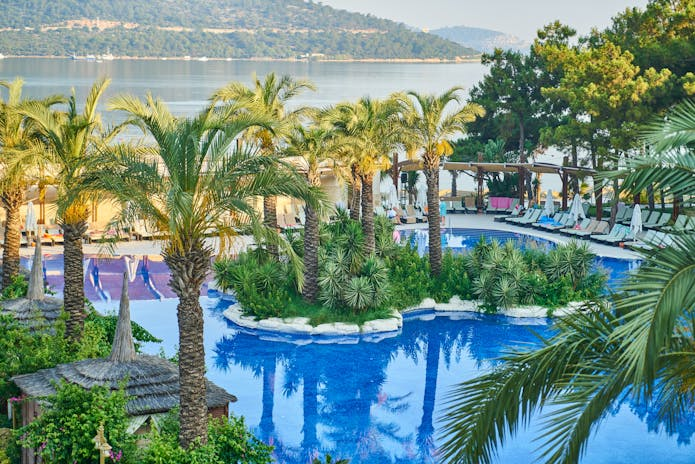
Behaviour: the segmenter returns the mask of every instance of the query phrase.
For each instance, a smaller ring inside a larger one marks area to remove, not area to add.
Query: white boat
[[[202,57],[200,57],[196,60],[203,62],[209,61],[208,57],[204,56]]]
[[[99,58],[104,61],[110,61],[114,60],[114,56],[109,52],[105,53],[107,54],[101,54]]]
[[[0,60],[3,60],[5,57],[3,54],[0,54]]]
[[[188,61],[192,60],[191,59],[191,57],[189,56],[185,56],[184,55],[183,60]]]

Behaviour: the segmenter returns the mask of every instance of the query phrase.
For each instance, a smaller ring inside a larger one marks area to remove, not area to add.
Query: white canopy
[[[639,204],[635,204],[630,224],[630,229],[633,234],[636,234],[642,231],[643,227],[641,209]]]
[[[570,210],[570,214],[574,219],[576,223],[580,218],[582,219],[586,218],[582,204],[579,194],[575,194]]]
[[[32,200],[27,203],[27,210],[25,224],[25,230],[28,234],[28,232],[37,232],[37,218]]]
[[[398,193],[397,192],[396,186],[392,183],[390,185],[388,201],[390,207],[395,207],[399,205]]]
[[[551,189],[550,188],[547,192],[545,203],[544,212],[544,214],[548,217],[552,216],[554,213],[554,203]]]
[[[424,209],[427,204],[427,188],[426,184],[422,183],[418,183],[416,186],[417,194],[416,204],[424,210]]]

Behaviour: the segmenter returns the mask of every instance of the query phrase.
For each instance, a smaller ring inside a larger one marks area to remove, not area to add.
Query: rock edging
[[[437,303],[434,299],[428,298],[424,299],[420,304],[407,308],[401,311],[402,315],[411,312],[425,310],[431,310],[435,312],[475,312],[482,313],[482,302],[474,300],[462,300],[457,296],[453,296],[448,303]],[[500,309],[496,314],[517,318],[547,318],[549,309],[541,306],[533,305],[527,305],[504,309]],[[563,317],[569,315],[578,311],[584,304],[583,302],[570,302],[565,306],[552,309],[552,313],[553,317]]]
[[[224,311],[223,315],[234,324],[246,329],[304,336],[324,336],[333,337],[356,336],[388,333],[399,331],[403,324],[403,314],[424,310],[431,310],[436,313],[467,312],[481,313],[481,303],[473,300],[462,300],[457,296],[453,296],[448,303],[438,303],[430,298],[426,298],[418,305],[407,308],[401,311],[393,310],[391,318],[374,320],[365,322],[361,327],[356,324],[351,324],[338,322],[313,326],[309,325],[309,318],[304,317],[284,318],[272,318],[257,320],[253,317],[244,315],[240,304],[236,303]],[[548,309],[540,306],[521,306],[500,310],[497,314],[517,318],[548,318]],[[553,309],[553,317],[562,317],[576,312],[583,304],[582,302],[571,302],[567,306]]]
[[[336,336],[372,334],[398,331],[403,325],[402,315],[396,309],[392,313],[392,318],[374,320],[365,322],[361,327],[356,324],[350,324],[341,322],[311,326],[307,317],[283,318],[272,318],[257,320],[253,317],[243,315],[241,306],[237,303],[224,310],[223,315],[233,323],[244,328],[290,334],[317,336]]]

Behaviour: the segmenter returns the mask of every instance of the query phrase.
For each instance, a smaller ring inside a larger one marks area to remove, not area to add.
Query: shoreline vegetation
[[[110,61],[195,61],[202,62],[209,61],[232,62],[295,62],[314,63],[318,62],[325,63],[377,63],[438,64],[457,64],[480,63],[480,55],[463,56],[455,59],[435,58],[352,58],[348,59],[328,58],[303,58],[299,57],[277,58],[271,57],[227,58],[202,56],[198,57],[188,56],[114,56],[106,60],[101,60],[97,57],[91,59],[81,56],[76,59],[70,56],[62,55],[3,55],[3,59],[65,59],[75,61],[93,62]]]

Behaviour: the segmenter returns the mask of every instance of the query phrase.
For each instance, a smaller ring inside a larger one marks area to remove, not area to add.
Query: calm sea
[[[201,109],[213,91],[232,81],[241,81],[251,85],[253,72],[263,76],[271,72],[290,75],[298,79],[308,79],[316,85],[318,91],[305,93],[295,100],[297,105],[311,105],[320,107],[365,96],[384,97],[395,91],[441,92],[455,85],[468,89],[482,78],[486,69],[479,63],[445,64],[282,62],[222,61],[168,61],[115,60],[100,63],[65,59],[26,59],[8,58],[0,61],[0,79],[9,80],[20,75],[25,81],[26,94],[37,98],[57,93],[69,93],[73,87],[79,97],[84,97],[93,82],[104,75],[113,79],[106,97],[122,93],[144,96],[149,92],[167,102],[175,114],[192,114]]]

